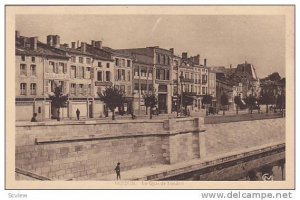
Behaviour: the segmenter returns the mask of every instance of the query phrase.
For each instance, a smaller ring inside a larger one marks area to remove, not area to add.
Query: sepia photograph
[[[5,24],[6,44],[6,188],[11,189],[203,189],[290,189],[295,188],[294,127],[294,70],[294,6],[59,6],[16,6],[6,6]]]

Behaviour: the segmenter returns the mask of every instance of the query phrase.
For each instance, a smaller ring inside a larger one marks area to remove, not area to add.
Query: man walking
[[[76,113],[77,117],[77,120],[79,120],[80,115],[80,111],[77,107]]]
[[[115,170],[117,175],[117,180],[120,179],[121,179],[120,172],[120,164],[118,161],[116,168],[115,166]]]

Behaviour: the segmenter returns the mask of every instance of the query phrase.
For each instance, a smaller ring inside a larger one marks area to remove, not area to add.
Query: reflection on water
[[[249,181],[278,181],[285,180],[285,160],[283,159],[276,162],[259,167],[260,168],[253,169],[247,172],[247,175],[242,177],[243,178],[237,179],[240,181],[244,181],[242,180]]]

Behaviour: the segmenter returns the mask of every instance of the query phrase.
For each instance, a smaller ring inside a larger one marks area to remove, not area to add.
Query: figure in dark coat
[[[118,161],[116,168],[115,166],[115,170],[117,175],[117,180],[120,179],[121,179],[120,170],[120,164]]]
[[[80,111],[77,107],[76,113],[77,117],[77,120],[79,120],[80,115]]]

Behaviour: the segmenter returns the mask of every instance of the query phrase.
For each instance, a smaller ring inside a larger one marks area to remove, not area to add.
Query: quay
[[[242,160],[247,160],[247,165],[249,169],[259,164],[266,164],[285,158],[285,118],[281,118],[277,115],[269,115],[264,117],[262,115],[258,118],[252,116],[250,120],[243,116],[240,121],[229,123],[220,123],[217,119],[214,124],[210,118],[210,123],[206,123],[203,117],[176,118],[164,119],[149,119],[104,121],[60,122],[16,123],[16,147],[15,151],[16,165],[16,180],[115,180],[114,167],[117,162],[121,162],[122,180],[172,180],[172,178],[196,171],[214,168],[218,170],[223,169],[226,164],[235,162],[239,168],[246,168],[240,164]],[[206,179],[217,180],[216,176],[212,175]],[[230,174],[232,177],[237,170],[233,169]]]

